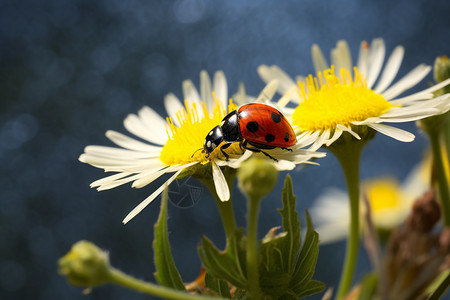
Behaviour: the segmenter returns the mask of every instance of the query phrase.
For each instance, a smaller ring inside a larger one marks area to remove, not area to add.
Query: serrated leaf
[[[315,268],[317,261],[319,249],[319,236],[317,232],[315,232],[313,226],[309,213],[306,210],[305,212],[307,224],[307,231],[305,236],[305,240],[301,249],[295,269],[292,278],[292,289],[298,294],[303,293],[302,291],[306,288],[315,271]]]
[[[286,178],[284,187],[282,193],[283,208],[278,210],[280,213],[282,218],[283,232],[275,235],[276,228],[271,229],[262,242],[259,248],[260,262],[260,268],[262,273],[267,272],[277,272],[289,274],[292,274],[300,247],[301,242],[300,229],[300,224],[296,210],[296,198],[293,192],[292,185],[292,181],[289,175]]]
[[[291,279],[291,275],[287,273],[281,272],[272,272],[270,273],[264,273],[260,274],[260,286],[263,293],[272,296],[278,297],[286,293],[288,287]]]
[[[209,274],[219,279],[222,279],[227,281],[239,288],[246,289],[247,285],[245,266],[245,247],[241,247],[240,243],[241,243],[243,235],[241,230],[237,230],[229,236],[227,247],[225,251],[221,251],[216,248],[208,238],[202,236],[202,242],[198,249],[203,265]]]
[[[219,296],[227,298],[231,298],[230,290],[228,285],[226,281],[216,278],[212,276],[208,273],[206,273],[205,276],[205,286],[209,289],[216,292]]]
[[[313,280],[310,280],[302,289],[300,293],[297,294],[297,297],[303,297],[321,292],[322,291],[325,289],[325,284],[321,282]]]
[[[154,259],[156,268],[155,277],[160,285],[184,291],[185,287],[178,271],[176,267],[172,256],[168,237],[167,220],[167,199],[168,201],[167,189],[165,189],[162,198],[160,211],[158,220],[154,227],[154,239],[153,243],[154,253]]]
[[[318,255],[318,235],[314,230],[309,214],[306,211],[307,227],[307,231],[303,245],[301,245],[301,228],[296,209],[296,198],[293,192],[292,181],[289,175],[286,178],[282,194],[283,209],[278,209],[282,217],[283,232],[279,234],[275,235],[276,228],[271,229],[262,242],[259,248],[260,269],[260,288],[265,294],[282,299],[298,299],[299,295],[309,295],[315,293],[324,289],[324,284],[310,280],[314,273]]]
[[[287,232],[285,242],[281,243],[282,248],[281,250],[285,256],[283,259],[284,271],[288,273],[292,273],[301,243],[301,233],[300,235],[301,228],[296,209],[296,197],[293,192],[292,181],[291,177],[287,174],[282,192],[282,198],[283,208],[278,210],[282,217],[282,223],[284,232]]]

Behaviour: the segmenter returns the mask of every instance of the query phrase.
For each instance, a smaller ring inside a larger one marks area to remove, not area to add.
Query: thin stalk
[[[216,192],[215,188],[214,183],[211,178],[200,180],[207,186],[214,198],[216,202],[222,221],[224,228],[225,233],[227,238],[236,231],[236,223],[234,214],[232,201],[231,196],[229,201],[221,201]],[[235,177],[235,173],[229,172],[225,177],[231,194],[232,188],[232,184]]]
[[[177,299],[181,300],[185,299],[200,300],[214,300],[223,299],[223,298],[207,296],[197,295],[192,295],[185,292],[175,290],[165,287],[143,281],[130,276],[126,274],[119,270],[111,268],[109,274],[109,282],[125,287],[129,289],[147,294],[161,298],[166,299]]]
[[[350,204],[350,225],[345,258],[344,265],[341,276],[341,279],[336,297],[337,299],[341,299],[349,292],[353,279],[355,271],[358,254],[360,237],[359,210],[359,168],[360,156],[365,143],[360,143],[342,144],[330,149],[339,160],[345,176],[348,192]]]
[[[258,244],[257,233],[258,221],[259,207],[260,199],[256,199],[255,197],[248,196],[248,209],[247,232],[247,252],[246,254],[247,270],[248,290],[251,296],[251,299],[260,299],[259,275],[257,259],[257,252]]]
[[[428,133],[432,150],[434,163],[435,167],[439,194],[440,198],[440,202],[442,206],[443,216],[445,226],[450,226],[450,194],[448,178],[446,177],[445,168],[445,163],[449,164],[443,160],[443,154],[441,150],[441,146],[439,137],[439,133],[430,130]]]

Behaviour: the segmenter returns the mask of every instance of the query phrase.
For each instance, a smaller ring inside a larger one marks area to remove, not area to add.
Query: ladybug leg
[[[252,151],[253,152],[257,153],[261,153],[265,155],[270,158],[276,162],[278,162],[279,161],[275,158],[271,156],[271,155],[260,149],[255,147],[248,147],[247,145],[248,143],[246,139],[245,141],[240,144],[241,148]]]
[[[220,147],[220,149],[221,151],[226,158],[225,160],[228,161],[229,159],[229,155],[223,150],[226,149],[231,146],[232,143],[226,143],[224,144]]]
[[[293,150],[289,148],[283,147],[278,147],[284,150],[286,150],[292,152],[293,152]]]

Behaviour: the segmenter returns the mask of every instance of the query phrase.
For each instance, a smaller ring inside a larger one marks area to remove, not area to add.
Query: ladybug
[[[276,161],[276,159],[263,150],[268,149],[281,148],[289,151],[293,150],[287,148],[296,144],[296,137],[291,125],[281,112],[275,108],[269,105],[258,103],[253,103],[240,106],[237,110],[231,112],[222,120],[221,124],[213,128],[207,135],[205,139],[202,152],[206,153],[207,157],[221,144],[220,149],[228,161],[229,156],[225,151],[232,143],[239,142],[240,148],[251,151],[261,153]]]

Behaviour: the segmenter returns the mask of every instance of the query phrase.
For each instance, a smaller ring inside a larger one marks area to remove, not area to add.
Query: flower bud
[[[254,157],[242,163],[238,171],[238,185],[241,191],[245,194],[251,199],[255,198],[259,200],[260,199],[270,193],[273,189],[277,181],[278,172],[273,163],[273,162],[267,159]]]
[[[439,83],[449,78],[450,78],[450,61],[448,57],[444,55],[444,56],[437,57],[434,64],[434,80],[438,83]],[[447,85],[443,90],[443,94],[448,93],[450,92],[450,87]]]
[[[107,282],[109,277],[109,258],[107,253],[103,251],[93,244],[87,241],[80,241],[73,245],[70,251],[63,257],[58,260],[58,272],[62,275],[66,276],[70,284],[81,287],[93,287]]]

